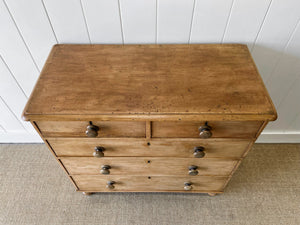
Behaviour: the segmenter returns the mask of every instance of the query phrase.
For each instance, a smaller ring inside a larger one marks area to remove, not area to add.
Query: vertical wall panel
[[[284,53],[279,62],[275,68],[273,73],[266,84],[272,98],[276,107],[278,107],[280,103],[285,96],[289,91],[290,87],[292,86],[294,82],[300,75],[300,24],[299,22],[297,28],[293,34],[287,47],[286,48]],[[299,91],[300,93],[300,88]]]
[[[2,125],[0,123],[0,133],[6,133],[6,132]]]
[[[21,120],[21,115],[26,103],[27,99],[26,97],[17,84],[15,80],[12,76],[5,63],[1,57],[0,58],[0,95],[1,97],[6,103],[10,109],[13,114],[14,112],[14,114],[27,130],[33,130],[32,126],[28,123],[24,121]]]
[[[263,22],[271,1],[272,0],[235,0],[232,8],[231,13],[225,33],[224,37],[223,42],[236,43],[243,43],[248,44],[249,49],[251,49],[257,35]]]
[[[124,37],[124,43],[155,43],[156,39],[156,0],[120,0],[120,4],[122,21]]]
[[[290,126],[285,130],[288,132],[299,132],[300,130],[300,113],[299,111],[295,119],[291,122]]]
[[[230,11],[233,0],[196,0],[192,27],[191,38],[191,43],[221,43],[226,26]]]
[[[7,131],[5,132],[26,132],[18,119],[14,116],[6,105],[1,97],[0,98],[0,123],[2,127]]]
[[[278,109],[278,117],[277,121],[274,122],[270,128],[272,128],[272,130],[286,130],[290,127],[300,111],[300,106],[299,102],[300,96],[300,79],[297,79],[292,86],[290,91],[284,100],[283,100]]]
[[[50,24],[42,3],[41,0],[28,0],[24,1],[16,0],[5,0],[9,9],[12,14],[21,33],[32,54],[32,55],[40,70],[41,70],[48,55],[50,51],[52,46],[57,43]]]
[[[286,45],[300,17],[300,0],[273,0],[268,14],[263,25],[256,42],[252,52],[255,61],[262,76],[265,82],[267,81],[273,69],[277,64]]]
[[[158,0],[158,8],[157,35],[158,35],[157,39],[158,43],[188,43],[190,34],[191,22],[193,13],[194,0],[184,0],[186,1],[178,0]]]
[[[87,29],[80,0],[44,0],[44,3],[52,24],[57,38],[59,43],[90,43]]]
[[[0,1],[0,54],[5,60],[10,69],[14,75],[16,79],[26,94],[28,96],[29,96],[33,87],[38,76],[39,72],[35,65],[27,48],[18,32],[18,31],[3,1]]]
[[[121,44],[123,43],[122,38],[122,30],[120,22],[120,18],[118,0],[82,0],[82,3],[87,22],[87,24],[92,44],[93,43]]]

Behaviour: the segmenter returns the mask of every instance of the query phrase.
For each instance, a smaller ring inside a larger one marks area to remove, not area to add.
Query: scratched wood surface
[[[198,166],[198,176],[203,175],[210,175],[214,176],[218,175],[223,176],[229,176],[232,171],[239,161],[225,158],[176,158],[170,157],[166,158],[162,157],[105,157],[101,158],[87,157],[61,157],[60,159],[70,175],[89,175],[87,174],[101,175],[100,171],[102,165],[107,165],[111,166],[110,173],[112,175],[142,175],[147,176],[149,175],[164,176],[162,175],[171,176],[189,175],[189,166],[193,165]]]
[[[240,115],[246,120],[261,114],[267,119],[272,120],[276,118],[276,112],[269,96],[259,75],[246,45],[232,44],[221,45],[217,44],[196,44],[194,45],[61,45],[55,45],[52,50],[33,92],[24,111],[23,117],[28,120],[35,115],[49,116],[76,115],[119,115],[127,114],[134,115],[148,114],[153,115],[168,115],[172,114],[189,115],[218,115],[220,119],[226,119],[226,115]]]
[[[168,176],[137,176],[115,175],[99,176],[101,175],[76,175],[72,177],[78,186],[80,191],[103,192],[120,192],[128,191],[141,192],[157,192],[155,191],[163,192],[167,191],[168,192],[178,191],[183,192],[222,192],[226,181],[229,178],[222,176],[211,177],[209,176],[199,176],[195,177],[187,176],[180,176],[176,177]],[[184,191],[184,182],[191,182],[192,186],[192,191]],[[109,189],[106,187],[108,181],[115,181],[114,189]]]
[[[93,139],[89,138],[65,138],[58,137],[54,138],[47,138],[48,142],[58,157],[69,156],[93,156],[95,146],[101,146],[105,148],[104,153],[105,157],[151,157],[149,156],[158,157],[175,157],[194,158],[194,148],[200,146],[205,148],[205,158],[217,157],[226,158],[241,158],[252,140],[238,139],[225,139],[217,138],[208,140],[204,139],[190,139],[192,138],[179,139],[175,138],[169,139],[151,138],[153,139],[131,138],[103,138],[101,139],[97,138]]]

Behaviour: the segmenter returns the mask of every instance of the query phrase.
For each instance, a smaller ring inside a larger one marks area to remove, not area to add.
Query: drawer
[[[214,176],[215,177],[207,176],[199,176],[195,177],[183,176],[176,177],[166,176],[118,176],[110,175],[106,176],[92,175],[76,175],[72,177],[81,192],[82,191],[105,192],[109,191],[120,192],[124,191],[141,192],[161,192],[166,191],[189,192],[210,192],[208,191],[222,192],[228,177]],[[187,191],[184,189],[186,181],[187,182],[191,183],[192,190]],[[107,184],[110,180],[115,182],[113,189],[108,188]]]
[[[212,137],[219,138],[254,138],[256,135],[263,122],[261,121],[217,121],[213,122],[208,122],[208,124],[211,128]],[[153,121],[152,124],[152,137],[166,137],[177,138],[175,137],[182,138],[199,138],[199,127],[204,125],[204,122],[161,122]]]
[[[98,135],[97,137],[145,137],[145,122],[135,121],[102,121],[98,122],[93,120],[92,124],[98,127],[100,131],[97,131]],[[69,137],[87,137],[86,133],[89,122],[85,121],[37,121],[36,123],[42,134],[47,137],[56,137],[60,136]]]
[[[198,175],[213,175],[228,176],[236,165],[238,160],[211,158],[179,158],[141,157],[106,157],[102,158],[86,157],[65,157],[60,159],[69,173],[70,175],[83,174],[93,174],[98,175],[102,173],[100,171],[103,165],[108,165],[112,168],[108,170],[111,175],[154,175],[160,176],[167,175],[165,176],[173,175],[171,176],[189,175],[189,166],[197,166]],[[108,175],[102,174],[104,176]]]
[[[104,157],[136,156],[145,157],[183,157],[194,158],[195,147],[204,147],[205,158],[216,157],[220,157],[241,158],[252,140],[236,139],[208,139],[204,140],[200,139],[154,139],[150,140],[132,138],[128,139],[112,138],[108,139],[78,138],[48,138],[47,140],[58,157],[67,156],[93,156],[94,150],[96,146],[104,148]]]

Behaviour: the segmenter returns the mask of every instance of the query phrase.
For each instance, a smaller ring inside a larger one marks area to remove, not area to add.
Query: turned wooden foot
[[[209,196],[216,196],[218,194],[216,193],[208,193]]]
[[[83,195],[92,195],[94,193],[92,192],[82,192]]]

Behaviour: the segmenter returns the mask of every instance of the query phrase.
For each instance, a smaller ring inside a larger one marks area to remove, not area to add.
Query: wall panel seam
[[[122,17],[121,10],[120,0],[118,0],[118,9],[119,11],[120,25],[122,37],[122,42],[124,46],[124,42],[125,38],[124,39],[123,25]]]
[[[8,4],[4,1],[6,0],[3,0],[3,2],[13,22],[16,28],[18,33],[22,40],[31,58],[38,72],[40,73],[40,69],[35,61],[33,56],[26,42],[25,41],[25,40],[14,18],[13,17],[13,16],[7,5]]]
[[[45,12],[49,23],[52,31],[57,43],[59,43],[59,41],[58,40],[55,32],[51,21],[47,10],[44,3],[44,0],[41,0],[41,2],[43,6]]]
[[[257,41],[258,38],[260,33],[262,30],[265,23],[265,21],[267,17],[268,13],[269,15],[270,8],[272,4],[273,0],[271,0],[265,14],[261,24],[254,40],[253,43],[252,47],[250,51],[252,53],[253,50],[255,45],[256,45]]]
[[[27,100],[28,98],[28,97],[23,89],[15,77],[11,70],[2,56],[3,55],[0,55],[0,59],[3,63],[9,72],[12,78],[13,78],[17,85],[20,89],[24,95]]]
[[[7,131],[0,123],[0,131],[2,129],[6,134],[7,132]]]
[[[280,55],[280,56],[277,61],[272,70],[266,82],[266,84],[268,84],[273,80],[271,79],[278,66],[282,60],[284,56],[286,53],[288,47],[296,32],[300,23],[300,19],[299,19],[290,36],[283,50]]]
[[[85,25],[87,34],[88,36],[89,42],[91,45],[91,40],[89,31],[87,21],[83,7],[82,2],[82,0],[80,0],[80,5],[82,13],[84,20]]]
[[[155,42],[157,45],[158,39],[158,0],[156,0],[156,23],[155,28],[156,26],[155,35]]]
[[[229,13],[227,18],[226,25],[224,29],[222,38],[221,43],[225,42],[224,41],[225,36],[228,28],[228,24],[229,24],[231,18],[232,12],[234,5],[235,0],[232,0],[232,1]]]
[[[20,125],[24,128],[24,129],[28,134],[28,131],[25,127],[21,122],[14,112],[13,112],[9,106],[4,99],[0,96],[0,100],[3,101],[3,102],[6,106],[10,112],[16,119]]]
[[[190,44],[191,40],[192,30],[194,17],[195,11],[196,1],[198,0],[194,0],[193,4],[192,15],[191,19],[190,28],[189,37],[188,44]]]

